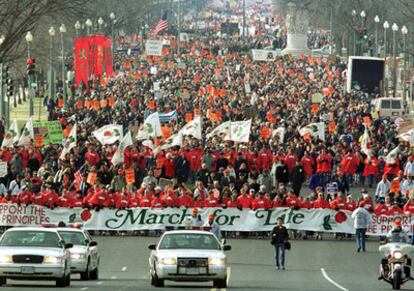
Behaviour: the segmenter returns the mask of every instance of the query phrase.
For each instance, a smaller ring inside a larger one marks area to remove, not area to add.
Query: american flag
[[[150,34],[154,34],[155,35],[164,30],[168,28],[167,12],[165,12],[157,24],[150,30]]]
[[[83,180],[83,176],[81,171],[79,170],[75,172],[74,177],[75,179],[74,180],[75,184],[80,185],[80,184]]]

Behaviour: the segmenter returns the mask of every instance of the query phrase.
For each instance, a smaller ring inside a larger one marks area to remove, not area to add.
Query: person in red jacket
[[[164,208],[165,206],[164,202],[163,201],[160,196],[160,193],[155,192],[157,193],[154,196],[154,197],[151,202],[151,208]]]
[[[341,159],[341,163],[340,163],[342,171],[345,175],[345,177],[350,185],[351,185],[353,175],[355,174],[360,162],[359,158],[351,150]]]
[[[313,208],[313,204],[308,197],[303,197],[303,198],[300,203],[300,207],[306,209],[311,209]]]
[[[21,190],[18,196],[17,197],[17,203],[26,204],[26,205],[32,203],[33,201],[33,196],[31,192],[27,190],[27,188],[25,184],[24,186],[22,186]]]
[[[95,187],[92,195],[88,202],[88,204],[89,206],[98,210],[104,207],[106,202],[107,196],[102,186],[103,185],[96,185],[96,187]]]
[[[175,175],[175,164],[173,155],[171,153],[167,153],[164,161],[164,165],[165,174],[166,178],[170,179],[174,177]]]
[[[372,188],[375,183],[376,178],[378,174],[378,167],[379,163],[378,159],[374,156],[370,156],[370,157],[365,158],[364,163],[365,165],[363,175],[367,180],[368,187],[371,188]]]
[[[343,193],[338,193],[337,197],[330,203],[331,208],[337,210],[342,210],[346,209],[346,202]]]
[[[285,200],[285,203],[286,207],[300,207],[300,202],[301,202],[298,197],[297,197],[293,191],[289,191],[288,194],[288,195]]]
[[[154,198],[154,194],[150,189],[146,189],[144,193],[145,193],[142,198],[140,202],[140,207],[149,207],[151,206],[151,202]]]
[[[265,169],[270,170],[272,165],[272,160],[273,158],[272,153],[269,148],[268,145],[265,144],[265,145],[259,154],[260,163],[260,167],[262,171]]]
[[[140,204],[140,199],[138,194],[136,193],[130,193],[129,201],[128,204],[128,208],[138,208]]]
[[[33,193],[32,200],[34,204],[40,206],[44,206],[45,204],[45,195],[46,189],[43,187],[40,192],[36,193]]]
[[[122,192],[116,193],[115,196],[115,207],[119,209],[123,209],[128,208],[131,198],[129,194],[126,190],[127,189],[123,189]],[[142,206],[145,207],[149,207],[147,206]]]
[[[330,204],[329,203],[324,197],[324,196],[323,192],[319,192],[318,195],[318,197],[313,203],[314,208],[330,208]]]
[[[176,202],[177,204],[175,205],[179,207],[183,207],[187,208],[192,207],[193,203],[193,197],[191,196],[191,192],[186,190],[187,189],[183,188],[180,191],[180,195],[177,199]]]
[[[316,160],[317,170],[316,170],[318,174],[322,175],[323,186],[324,185],[325,185],[330,181],[330,177],[332,170],[332,156],[328,153],[327,153],[326,149],[322,149],[321,153],[319,155]]]
[[[58,202],[58,206],[61,207],[73,207],[72,205],[72,201],[73,199],[71,195],[72,195],[69,191],[65,190],[64,189],[62,193],[59,197]]]
[[[278,195],[276,195],[273,200],[273,208],[276,208],[285,207],[284,202],[283,204],[283,199]]]
[[[380,200],[378,204],[375,208],[375,209],[374,213],[375,211],[376,216],[387,215],[388,215],[389,209],[386,205],[385,205],[383,200]]]
[[[314,167],[315,166],[315,162],[313,158],[309,155],[308,151],[305,151],[304,155],[301,160],[301,165],[303,166],[306,176],[308,177],[312,176]]]
[[[209,193],[208,197],[205,200],[204,207],[218,207],[220,206],[218,198],[215,195],[215,194],[214,190],[210,190]]]
[[[176,200],[177,198],[174,192],[173,188],[168,188],[166,192],[166,193],[163,194],[161,198],[164,202],[164,204],[168,207],[172,207],[176,205]]]
[[[353,200],[352,195],[348,195],[346,199],[345,206],[345,210],[352,211],[354,211],[356,208],[356,202]]]
[[[93,145],[91,145],[88,147],[88,151],[85,154],[85,159],[88,165],[92,167],[92,166],[96,166],[98,165],[100,161],[100,157],[98,153],[96,151]]]
[[[232,194],[230,198],[227,203],[227,207],[232,208],[237,208],[238,206],[237,194]]]
[[[260,194],[253,200],[252,205],[253,210],[263,209],[266,210],[272,207],[272,203],[270,201],[266,196],[267,195],[260,195]]]
[[[241,189],[241,194],[243,194],[239,196],[237,200],[238,202],[238,206],[239,206],[244,209],[247,209],[252,207],[252,203],[253,201],[252,196],[251,196],[243,189]]]
[[[409,199],[404,206],[403,209],[404,214],[411,215],[413,215],[414,213],[414,196],[412,193]]]
[[[388,210],[388,214],[386,215],[392,216],[401,215],[403,214],[403,210],[399,207],[397,203],[392,204],[392,207]]]
[[[58,196],[56,192],[48,186],[46,187],[46,191],[44,194],[44,204],[46,207],[53,208],[57,206],[58,204]]]
[[[291,149],[289,149],[284,159],[285,163],[286,164],[288,168],[289,176],[290,176],[294,167],[295,166],[298,159],[296,154],[293,153]]]
[[[79,192],[78,192],[72,201],[72,204],[74,208],[82,208],[84,206],[83,201],[82,194]]]

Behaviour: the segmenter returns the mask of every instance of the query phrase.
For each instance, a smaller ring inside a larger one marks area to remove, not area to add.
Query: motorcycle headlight
[[[46,256],[44,259],[44,263],[47,264],[58,264],[63,262],[63,257],[50,256]]]
[[[396,260],[397,258],[397,260],[402,258],[403,256],[403,254],[401,252],[397,251],[398,252],[394,252],[393,255]]]
[[[8,255],[4,255],[0,256],[0,263],[12,263],[12,256]]]
[[[71,253],[71,259],[75,260],[79,260],[86,259],[86,255],[83,253]]]
[[[176,265],[177,263],[177,262],[176,258],[162,258],[161,260],[160,258],[160,263],[166,265]]]
[[[223,258],[209,258],[208,263],[210,265],[224,265],[225,263],[225,259]]]

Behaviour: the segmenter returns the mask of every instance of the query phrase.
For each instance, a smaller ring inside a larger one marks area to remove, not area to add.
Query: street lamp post
[[[401,30],[401,32],[403,36],[403,49],[404,57],[403,76],[403,102],[405,106],[407,104],[406,83],[406,79],[407,61],[406,40],[406,36],[408,32],[408,30],[406,26],[404,25]],[[403,107],[406,108],[406,106]]]
[[[396,53],[396,33],[398,30],[398,26],[395,22],[392,26],[393,36],[393,97],[396,97],[397,85],[397,70]]]
[[[383,25],[384,31],[384,59],[386,59],[387,55],[387,29],[389,28],[389,24],[388,21],[385,21]]]
[[[63,109],[67,110],[67,93],[66,89],[65,72],[65,66],[64,47],[64,41],[63,34],[67,32],[66,27],[64,24],[61,24],[61,25],[59,28],[61,36],[61,45],[62,69],[62,80],[63,92],[63,96],[64,104]]]
[[[358,44],[359,50],[359,55],[363,55],[363,37],[365,21],[366,14],[364,10],[362,10],[360,14],[361,18],[361,26],[358,31],[359,39],[359,46]]]
[[[98,21],[96,22],[98,22],[99,32],[102,33],[103,33],[102,26],[103,28],[104,21],[102,17],[99,17]]]
[[[111,24],[111,36],[112,40],[111,45],[112,61],[113,60],[115,47],[114,30],[115,19],[115,15],[112,11],[110,14]]]
[[[49,69],[49,84],[48,88],[49,96],[49,100],[54,100],[54,78],[53,61],[53,57],[54,41],[55,31],[54,27],[50,27],[49,31],[48,32],[50,36],[50,50]]]
[[[0,63],[0,76],[1,80],[0,85],[0,112],[3,117],[6,110],[5,109],[5,99],[3,89],[3,84],[7,82],[7,80],[3,80],[3,72],[4,68],[2,63]],[[0,46],[1,46],[5,39],[5,37],[6,36],[2,35],[0,37]]]
[[[89,19],[87,19],[85,23],[85,24],[87,27],[87,35],[89,36],[91,32],[92,21]]]
[[[75,24],[74,27],[75,25],[76,34],[76,38],[80,37],[79,36],[79,31],[81,28],[81,23],[78,21],[77,20]]]
[[[28,84],[29,102],[29,115],[31,118],[34,114],[34,93],[31,84],[31,76],[29,73],[28,78]],[[31,56],[30,51],[30,44],[33,40],[33,36],[30,31],[26,34],[25,38],[27,43],[28,51],[28,58],[29,60]]]
[[[356,55],[356,27],[355,29],[356,17],[357,13],[356,10],[352,10],[353,27],[353,55]]]
[[[380,21],[380,19],[377,14],[374,19],[375,23],[375,52],[374,56],[378,56],[378,24]]]

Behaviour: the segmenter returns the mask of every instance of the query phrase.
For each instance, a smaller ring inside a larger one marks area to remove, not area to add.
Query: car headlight
[[[225,263],[225,259],[223,258],[209,258],[208,263],[210,265],[224,265]]]
[[[401,252],[397,251],[393,253],[394,258],[397,259],[397,260],[402,258],[403,256],[403,254]]]
[[[44,263],[47,264],[58,264],[63,262],[63,257],[47,256],[44,259]]]
[[[83,253],[71,253],[71,259],[78,260],[86,259],[86,255]]]
[[[177,262],[176,258],[161,258],[160,261],[161,264],[168,265],[176,265],[177,263]]]
[[[12,257],[13,256],[7,255],[4,255],[0,256],[0,263],[11,263],[13,262]]]

